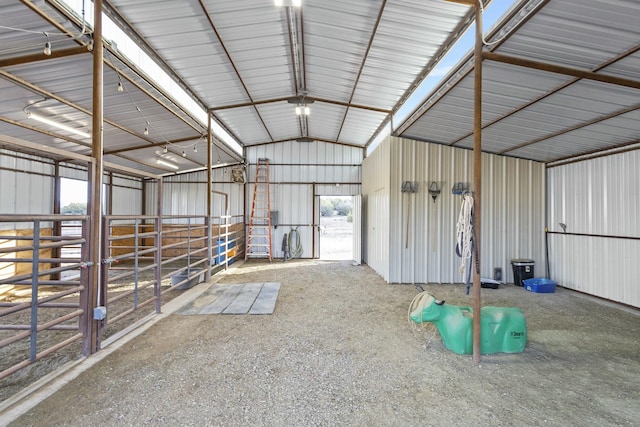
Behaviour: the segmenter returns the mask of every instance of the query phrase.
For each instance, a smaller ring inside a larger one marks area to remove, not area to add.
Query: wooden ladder
[[[269,162],[267,158],[260,158],[257,163],[254,189],[245,255],[245,260],[249,258],[267,258],[272,262],[270,205]]]

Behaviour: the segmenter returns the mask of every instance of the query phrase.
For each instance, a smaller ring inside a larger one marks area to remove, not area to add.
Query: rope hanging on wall
[[[469,193],[462,194],[462,202],[458,220],[456,227],[457,232],[456,241],[456,253],[461,259],[459,270],[462,277],[466,277],[465,282],[467,285],[466,293],[469,294],[469,287],[471,274],[471,268],[470,268],[472,253],[474,249],[473,228],[473,209],[474,201],[473,196]],[[467,271],[467,264],[470,265]]]

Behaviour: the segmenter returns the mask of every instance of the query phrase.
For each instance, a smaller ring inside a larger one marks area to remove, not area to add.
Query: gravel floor
[[[483,289],[483,305],[521,306],[527,319],[529,340],[524,354],[483,356],[482,364],[474,365],[470,356],[459,356],[445,349],[431,327],[415,332],[407,321],[407,308],[417,292],[413,285],[386,285],[371,269],[346,262],[275,261],[271,264],[251,261],[226,272],[220,284],[268,281],[283,283],[274,315],[264,316],[210,315],[170,315],[117,350],[9,425],[15,426],[330,426],[335,425],[380,426],[446,426],[638,425],[640,414],[640,319],[639,313],[620,310],[562,289],[553,294],[535,294],[510,285],[497,290]],[[471,304],[461,285],[422,285],[439,298],[454,304]]]

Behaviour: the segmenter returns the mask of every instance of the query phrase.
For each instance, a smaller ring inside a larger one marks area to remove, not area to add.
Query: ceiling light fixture
[[[28,111],[26,111],[27,118],[33,119],[41,122],[58,128],[82,137],[85,138],[89,138],[92,136],[85,132],[75,128],[66,125],[53,120]]]
[[[304,95],[300,95],[302,96],[297,96],[288,98],[287,101],[288,103],[296,105],[295,110],[297,117],[302,115],[306,116],[310,115],[310,109],[308,105],[313,103],[316,101],[312,98],[307,97]]]
[[[167,167],[177,170],[179,169],[179,166],[175,164],[170,162],[163,159],[156,159],[157,164],[166,166]]]
[[[197,147],[195,144],[193,148],[194,153],[197,153]]]
[[[301,0],[274,0],[274,2],[275,6],[279,7],[284,6],[289,6],[300,7],[301,5]]]
[[[149,128],[147,127],[146,126],[143,132],[145,136],[148,136],[149,134]]]
[[[168,147],[165,145],[163,148],[163,152],[165,155],[168,151]]]
[[[309,107],[305,105],[300,105],[302,106],[296,106],[295,109],[296,115],[301,116],[299,115],[303,115],[307,116],[310,115],[310,109]]]
[[[186,152],[184,149],[182,152],[182,157],[186,157]]]
[[[52,52],[51,49],[51,44],[48,40],[45,44],[44,50],[43,51],[44,55],[49,56],[50,56]]]
[[[118,82],[117,89],[117,91],[121,93],[122,91],[123,93],[124,89],[122,82]]]

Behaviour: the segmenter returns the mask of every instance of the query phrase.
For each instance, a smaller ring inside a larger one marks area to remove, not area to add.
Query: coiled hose
[[[302,253],[302,246],[301,242],[300,235],[297,229],[298,227],[295,228],[291,227],[288,237],[288,243],[290,254],[290,258],[299,258]],[[295,245],[293,244],[295,240]]]

